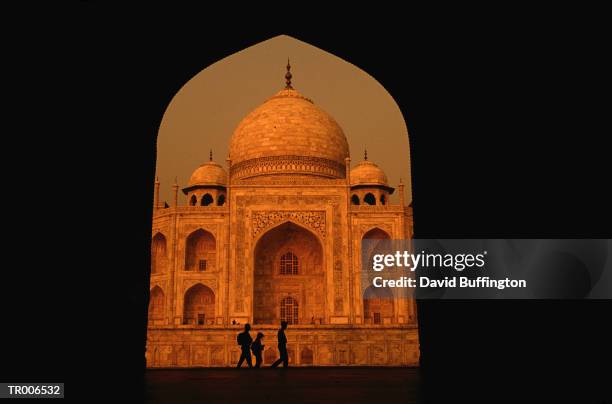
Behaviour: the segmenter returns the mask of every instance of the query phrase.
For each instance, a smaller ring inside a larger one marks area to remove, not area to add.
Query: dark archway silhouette
[[[376,200],[375,196],[371,193],[367,193],[364,198],[364,202],[369,205],[376,205]]]
[[[355,194],[353,194],[351,198],[351,204],[354,205],[360,205],[360,201],[358,196]]]
[[[211,205],[214,201],[212,196],[208,193],[204,195],[201,200],[201,206],[207,206]]]

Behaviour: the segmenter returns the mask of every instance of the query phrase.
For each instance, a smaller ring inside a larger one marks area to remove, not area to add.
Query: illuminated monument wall
[[[389,204],[389,195],[397,190],[388,184],[386,173],[366,157],[352,168],[347,138],[333,118],[293,88],[288,67],[285,87],[249,114],[239,123],[230,140],[229,155],[224,167],[213,161],[212,152],[207,161],[194,171],[187,187],[183,188],[185,206],[179,205],[179,186],[174,184],[174,203],[168,206],[159,202],[159,184],[156,180],[152,240],[151,293],[146,357],[148,367],[234,366],[240,355],[236,335],[247,321],[253,325],[252,334],[262,331],[265,335],[264,365],[277,359],[276,332],[280,319],[290,323],[287,333],[290,366],[364,365],[385,366],[417,365],[419,357],[416,311],[414,300],[384,299],[385,291],[369,289],[360,293],[361,239],[406,239],[412,236],[412,208],[405,205],[403,183],[398,185],[400,205]]]

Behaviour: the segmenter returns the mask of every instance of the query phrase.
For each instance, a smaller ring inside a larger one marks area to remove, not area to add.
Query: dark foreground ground
[[[147,403],[214,403],[218,402],[231,403],[247,403],[261,402],[293,404],[298,403],[358,403],[362,402],[383,404],[392,403],[416,403],[419,384],[419,370],[415,368],[294,368],[273,370],[266,368],[256,370],[214,369],[160,370],[148,370],[145,377]]]

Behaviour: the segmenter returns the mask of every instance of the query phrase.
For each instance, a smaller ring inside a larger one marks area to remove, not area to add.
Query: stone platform
[[[394,325],[382,325],[378,326],[366,325],[340,326],[336,325],[302,325],[292,326],[287,330],[289,361],[290,366],[418,366],[419,360],[418,331],[416,326]],[[146,354],[147,366],[151,368],[192,367],[234,367],[240,357],[240,350],[236,340],[237,334],[242,331],[242,326],[225,327],[221,326],[181,326],[181,328],[160,326],[149,328]],[[272,363],[279,357],[276,336],[278,328],[271,326],[253,326],[251,334],[254,339],[259,331],[265,334],[264,366]]]

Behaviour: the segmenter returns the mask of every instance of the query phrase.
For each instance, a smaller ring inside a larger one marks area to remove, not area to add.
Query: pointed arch
[[[394,301],[392,292],[387,288],[378,288],[371,285],[364,291],[362,298],[363,312],[363,320],[365,324],[383,324],[393,322],[394,316]],[[375,240],[372,242],[362,243],[363,248],[367,248],[362,253],[363,260],[366,256],[370,262],[373,255],[379,253],[383,253],[388,250],[384,248],[386,240],[392,239],[387,232],[375,226],[363,234],[362,240]]]
[[[200,228],[189,235],[186,240],[185,271],[205,271],[209,272],[215,270],[216,262],[216,240],[213,234]]]
[[[202,197],[201,202],[201,206],[207,206],[212,205],[214,201],[212,195],[208,193],[207,193]]]
[[[368,257],[368,261],[371,262],[373,255],[377,253],[385,253],[386,249],[384,247],[386,246],[385,241],[391,239],[390,235],[385,231],[378,227],[374,227],[369,230],[362,236],[362,240],[375,240],[367,243],[362,242],[361,245],[364,249],[361,254],[362,258]]]
[[[197,204],[197,199],[196,195],[192,195],[190,199],[190,203],[189,201],[190,206],[196,206]]]
[[[154,236],[152,240],[151,251],[151,274],[160,274],[166,272],[167,262],[168,264],[167,255],[167,244],[165,236],[161,232],[157,232]]]
[[[323,246],[323,238],[312,228],[311,228],[297,220],[290,219],[286,220],[283,220],[276,223],[265,229],[260,231],[254,239],[254,245],[257,245],[262,238],[267,234],[280,228],[284,226],[293,226],[296,228],[302,229],[307,232],[312,234],[314,236],[321,247]]]
[[[384,287],[375,287],[371,285],[364,291],[363,298],[363,303],[364,323],[369,324],[384,324],[393,322],[394,312],[394,303],[393,294],[389,288]]]
[[[298,50],[304,57],[330,61],[318,85],[304,82],[300,77],[306,77],[299,73],[294,80],[295,90],[303,92],[304,96],[313,96],[313,89],[324,94],[329,93],[331,87],[324,83],[336,77],[346,78],[340,83],[334,82],[332,95],[353,93],[355,88],[363,88],[359,110],[368,112],[353,114],[352,134],[348,139],[351,150],[362,149],[364,140],[370,138],[372,129],[371,122],[382,122],[390,129],[378,132],[379,141],[369,145],[373,155],[384,155],[386,160],[402,165],[398,172],[406,173],[409,181],[410,168],[408,130],[401,109],[383,83],[350,60],[344,60],[333,54],[333,49],[324,49],[287,35],[272,36],[238,52],[229,54],[196,72],[175,94],[164,113],[158,135],[158,167],[168,166],[167,162],[175,162],[188,156],[195,160],[189,165],[195,167],[203,159],[192,157],[193,141],[186,142],[201,133],[204,126],[207,135],[197,146],[201,149],[227,143],[226,135],[234,129],[237,122],[227,122],[220,131],[209,113],[198,114],[179,132],[170,129],[174,126],[165,123],[175,121],[190,111],[184,106],[194,102],[198,105],[213,103],[221,110],[225,108],[236,108],[235,97],[216,97],[218,83],[226,82],[228,71],[243,73],[239,74],[232,73],[231,78],[237,85],[252,82],[253,64],[259,66],[258,72],[269,68],[269,57],[263,57],[280,46]],[[241,108],[258,105],[284,86],[283,70],[276,79],[262,79],[262,87],[272,87],[271,91],[262,98],[261,90],[243,92],[239,104]],[[346,106],[341,97],[332,97],[339,100],[331,103],[329,113],[334,116]],[[408,181],[406,188],[409,201],[411,187]],[[283,166],[298,165],[293,162],[283,162]],[[297,60],[294,69],[300,70],[301,63]],[[398,177],[390,177],[390,182],[396,184]],[[258,167],[247,169],[253,172],[263,169]],[[285,61],[279,61],[281,68]]]
[[[360,201],[358,195],[354,194],[353,194],[351,198],[351,204],[354,205],[360,205]]]
[[[376,200],[375,196],[371,193],[369,191],[364,197],[364,203],[368,205],[376,205]]]
[[[161,287],[155,286],[150,292],[148,311],[149,324],[154,324],[163,321],[165,314],[165,296]]]
[[[320,322],[325,318],[325,295],[326,285],[325,278],[323,245],[317,235],[309,229],[290,221],[286,221],[264,232],[255,244],[253,258],[254,277],[253,284],[253,324],[278,324],[282,316],[287,314],[290,301],[286,299],[291,291],[291,313],[300,308],[292,322],[298,321],[299,316],[310,321],[313,318]],[[294,268],[298,270],[299,276],[287,276],[288,271],[295,275]],[[281,273],[281,265],[285,266],[285,273]],[[307,293],[314,290],[318,293]],[[285,311],[281,313],[282,306]]]
[[[197,283],[191,287],[185,292],[183,310],[183,323],[197,325],[214,324],[215,318],[215,294],[213,290],[201,283]]]
[[[374,227],[369,230],[363,235],[362,239],[391,239],[390,235],[385,231],[378,227]]]

